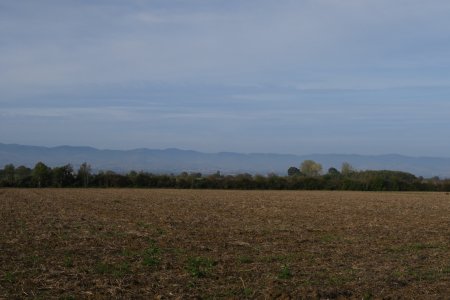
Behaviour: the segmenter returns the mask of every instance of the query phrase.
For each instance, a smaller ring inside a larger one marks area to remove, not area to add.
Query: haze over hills
[[[284,176],[290,166],[299,166],[305,159],[311,159],[322,164],[325,172],[329,167],[335,167],[339,169],[343,162],[348,162],[359,171],[368,169],[375,170],[398,170],[412,173],[418,176],[431,177],[435,176],[450,177],[450,158],[436,157],[412,157],[395,154],[377,155],[331,154],[318,154],[300,155],[265,153],[252,153],[248,154],[228,152],[212,153],[205,153],[189,150],[182,150],[173,148],[161,150],[157,149],[111,150],[102,150],[90,147],[82,147],[66,146],[50,147],[30,146],[14,144],[0,144],[0,166],[11,163],[17,166],[22,165],[33,167],[39,160],[52,167],[70,163],[76,167],[84,162],[88,162],[94,170],[110,170],[118,172],[126,172],[132,170],[159,173],[177,173],[185,171],[190,172],[212,173],[218,171],[225,174],[247,173],[256,174],[267,174],[272,172]]]

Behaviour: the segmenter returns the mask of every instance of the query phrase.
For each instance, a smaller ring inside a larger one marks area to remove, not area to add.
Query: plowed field
[[[450,292],[450,195],[443,193],[373,193],[351,192],[163,190],[110,189],[0,189],[0,298],[79,299],[102,299],[119,298],[148,299],[199,298],[204,299],[227,298],[313,298],[347,298],[368,299],[387,298],[448,299]]]

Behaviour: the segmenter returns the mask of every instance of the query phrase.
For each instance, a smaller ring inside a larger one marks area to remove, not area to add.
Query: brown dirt
[[[309,298],[395,299],[399,298],[444,299],[450,296],[450,197],[444,193],[406,193],[247,191],[157,190],[116,189],[0,189],[0,298],[76,299],[143,298],[195,298],[199,299],[232,298],[288,299]]]

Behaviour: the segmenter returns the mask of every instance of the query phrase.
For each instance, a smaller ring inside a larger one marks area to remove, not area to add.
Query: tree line
[[[0,171],[0,187],[27,187],[31,188],[56,187],[64,187],[107,188],[111,187],[158,188],[203,189],[253,189],[294,190],[346,190],[369,191],[450,191],[450,179],[430,178],[417,177],[412,174],[400,171],[380,170],[356,170],[348,163],[343,163],[340,169],[330,168],[325,173],[320,164],[311,160],[306,160],[298,167],[293,166],[288,169],[285,177],[273,173],[265,175],[252,175],[247,173],[234,175],[223,175],[219,172],[208,174],[182,172],[178,174],[155,174],[143,171],[139,172],[133,171],[122,174],[111,171],[105,171],[93,172],[91,166],[87,163],[82,163],[76,171],[70,164],[51,168],[40,161],[32,168],[22,166],[16,167],[12,164],[5,165]]]

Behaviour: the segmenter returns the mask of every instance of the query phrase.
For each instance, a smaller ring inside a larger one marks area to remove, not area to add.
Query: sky
[[[450,1],[446,0],[187,0],[100,0],[96,1],[78,0],[0,0],[0,142],[45,146],[71,145],[88,146],[104,149],[177,148],[211,152],[223,151],[306,154],[313,153],[380,154],[395,153],[414,156],[450,156]]]

